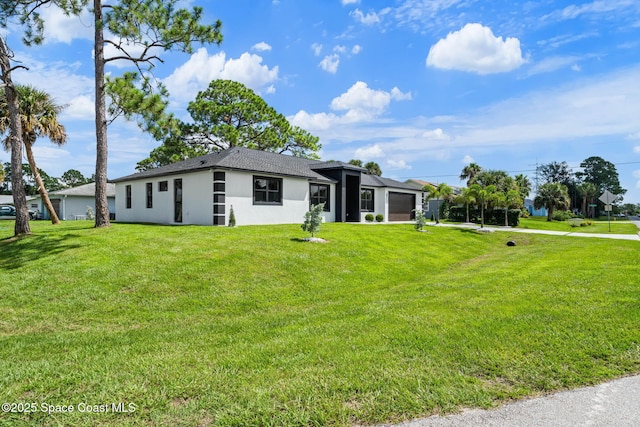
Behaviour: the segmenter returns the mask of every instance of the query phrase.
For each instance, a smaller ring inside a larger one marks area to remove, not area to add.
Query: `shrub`
[[[91,206],[87,206],[86,216],[88,220],[95,220],[95,214],[93,209]]]
[[[365,215],[365,220],[368,222],[373,222],[374,220],[374,215],[370,213],[369,213]]]
[[[559,221],[565,221],[570,219],[573,217],[571,213],[567,211],[563,211],[557,210],[552,215],[552,220]]]
[[[312,237],[314,237],[314,234],[320,230],[320,226],[322,222],[322,213],[324,209],[324,202],[316,205],[312,205],[309,211],[305,215],[305,220],[301,227],[303,231],[310,232]]]
[[[384,216],[381,214],[377,214],[375,217],[376,222],[383,222],[384,220]]]
[[[236,221],[235,214],[233,208],[233,206],[231,206],[230,209],[229,217],[229,221],[228,226],[231,227],[235,227],[236,225]]]
[[[413,212],[415,212],[415,224],[414,226],[416,230],[420,231],[422,230],[426,223],[426,219],[422,210],[415,210],[414,208]]]

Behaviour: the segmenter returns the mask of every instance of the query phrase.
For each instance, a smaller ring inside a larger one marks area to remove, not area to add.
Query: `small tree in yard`
[[[426,223],[426,218],[422,209],[416,210],[414,208],[415,216],[415,224],[414,226],[417,231],[422,231]]]
[[[304,222],[301,227],[303,231],[310,232],[312,237],[314,237],[314,234],[319,231],[322,220],[322,213],[324,209],[324,202],[316,205],[312,205],[310,210],[305,214],[305,218]]]
[[[236,221],[235,214],[233,208],[233,206],[231,206],[229,216],[229,221],[228,226],[231,227],[235,227],[236,225]]]

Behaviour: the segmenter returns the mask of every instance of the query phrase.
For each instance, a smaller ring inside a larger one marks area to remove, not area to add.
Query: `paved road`
[[[640,425],[640,375],[615,380],[592,387],[583,388],[558,393],[544,397],[520,401],[490,410],[468,410],[459,414],[447,416],[435,416],[416,420],[396,425],[396,427],[468,427],[474,426],[501,427],[575,427],[581,426],[604,427],[635,427]]]

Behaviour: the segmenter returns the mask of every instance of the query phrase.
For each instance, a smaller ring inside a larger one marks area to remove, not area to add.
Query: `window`
[[[362,189],[361,192],[361,211],[368,211],[373,212],[374,210],[374,190],[372,189]]]
[[[254,187],[253,192],[254,204],[269,204],[282,205],[282,179],[278,178],[258,177],[254,177]]]
[[[164,192],[168,191],[168,181],[161,181],[157,184],[159,184],[159,188],[158,191],[160,192]]]
[[[174,222],[178,223],[182,223],[182,179],[175,179],[174,182]]]
[[[151,183],[147,183],[146,186],[146,207],[148,208],[152,208],[153,206],[153,184]]]
[[[131,185],[127,185],[125,188],[126,192],[126,208],[129,209],[132,207],[132,194]]]
[[[316,205],[324,202],[324,211],[330,211],[330,192],[329,185],[315,184],[310,184],[310,205]]]

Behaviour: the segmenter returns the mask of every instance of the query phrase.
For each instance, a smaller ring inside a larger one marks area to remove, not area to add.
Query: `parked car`
[[[16,210],[14,206],[10,205],[2,205],[0,208],[0,219],[15,219],[16,215]],[[42,219],[37,217],[42,215],[38,212],[33,210],[28,210],[28,213],[31,220]]]
[[[15,219],[16,215],[16,210],[13,206],[7,205],[2,205],[4,206],[0,206],[0,219]]]

